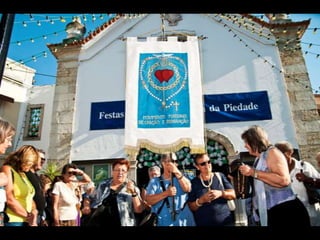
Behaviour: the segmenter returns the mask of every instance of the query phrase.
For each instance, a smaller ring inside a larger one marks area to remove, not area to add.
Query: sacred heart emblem
[[[159,70],[156,70],[155,73],[156,78],[158,79],[160,83],[167,82],[169,81],[174,74],[174,72],[172,70],[168,69],[163,69]]]

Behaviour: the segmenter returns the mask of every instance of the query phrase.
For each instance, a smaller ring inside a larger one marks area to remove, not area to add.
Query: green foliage
[[[61,175],[61,171],[63,166],[61,163],[57,162],[49,161],[45,167],[41,170],[41,174],[45,174],[46,175],[53,181],[53,179],[57,176]]]

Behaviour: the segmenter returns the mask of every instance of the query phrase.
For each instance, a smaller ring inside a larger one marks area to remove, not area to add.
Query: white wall
[[[43,149],[47,154],[48,152],[50,141],[50,136],[52,116],[53,98],[54,100],[55,85],[45,85],[43,86],[35,86],[29,91],[28,96],[28,104],[44,104],[44,110],[42,127],[41,132],[41,136],[40,140],[36,140],[22,141],[18,144],[20,145],[27,144],[34,145],[35,147]],[[23,116],[21,116],[21,119],[25,117],[25,112],[23,112]],[[48,153],[47,156],[49,157]],[[20,130],[23,131],[23,129]]]

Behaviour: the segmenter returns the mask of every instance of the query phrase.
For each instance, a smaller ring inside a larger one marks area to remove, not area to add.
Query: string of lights
[[[257,57],[262,58],[258,51],[249,46],[239,35],[252,36],[252,34],[245,34],[248,32],[253,33],[254,36],[258,36],[255,40],[263,44],[277,44],[277,39],[271,34],[269,29],[241,15],[235,14],[214,14],[214,20],[220,23],[232,33],[233,37],[237,37],[249,50],[257,55]],[[84,14],[68,16],[64,15],[57,16],[37,14],[23,14],[29,17],[29,20],[20,21],[16,21],[15,24],[22,24],[23,27],[29,27],[30,25],[45,26],[43,23],[48,23],[53,24],[57,21],[61,23],[69,22],[73,21],[77,17],[79,17],[84,25],[91,20],[91,23],[110,18],[115,14],[105,14]],[[55,37],[66,31],[63,29],[54,32],[42,35],[34,36],[10,42],[10,44],[16,44],[17,46],[21,46],[27,43],[34,43],[43,41],[47,41],[51,37]],[[43,58],[47,58],[49,53],[47,48],[46,48],[39,52],[17,60],[20,63],[25,64],[29,62],[36,62]],[[316,48],[320,46],[319,44],[308,42],[300,42],[297,38],[297,46],[300,44],[308,48],[308,50],[304,49],[302,54],[309,55],[314,55],[317,60],[320,56]],[[284,71],[266,60],[263,61],[268,64],[269,64],[281,73]],[[316,26],[311,28],[307,28],[306,31],[312,31],[315,35],[318,29]],[[129,19],[135,17],[136,14],[128,14],[124,16]],[[319,91],[312,88],[313,92],[317,93]],[[265,15],[260,15],[261,19],[265,18]],[[235,29],[234,24],[239,27]],[[296,51],[302,49],[297,47]],[[300,80],[296,79],[294,80],[298,81]],[[313,49],[314,51],[309,51]]]
[[[261,30],[257,31],[256,26],[257,28],[257,24],[248,22],[250,20],[244,20],[244,18],[239,16],[236,20],[236,15],[224,14],[221,15],[216,15],[212,17],[211,15],[207,15],[215,21],[223,25],[223,27],[227,28],[229,32],[233,33],[233,37],[239,38],[237,39],[241,42],[242,42],[245,47],[249,49],[252,53],[256,54],[257,58],[262,58],[264,63],[269,64],[272,68],[276,70],[280,73],[302,85],[303,87],[307,88],[311,88],[311,89],[314,93],[318,93],[318,90],[315,89],[300,80],[301,79],[294,78],[290,75],[286,74],[283,70],[266,59],[263,59],[259,53],[259,52],[254,49],[247,44],[239,35],[239,33],[243,35],[247,35],[246,34],[243,30],[250,31],[258,36],[258,38],[263,37],[268,38],[266,39],[270,40],[269,35],[261,34]],[[234,24],[238,24],[238,28],[240,28],[236,30],[234,27],[232,27],[230,23]],[[306,51],[303,53],[306,54],[311,53]],[[278,40],[279,39],[275,39],[275,45]],[[296,48],[295,51],[300,50],[300,48]],[[259,39],[255,39],[260,42]],[[240,21],[243,20],[242,22]],[[247,26],[249,25],[250,27]]]

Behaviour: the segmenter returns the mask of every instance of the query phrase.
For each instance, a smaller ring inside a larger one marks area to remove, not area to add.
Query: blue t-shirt
[[[174,176],[173,183],[177,190],[177,194],[173,197],[167,197],[169,204],[169,209],[166,203],[164,205],[159,215],[158,220],[158,226],[195,226],[195,222],[194,219],[193,214],[187,205],[188,193],[184,192],[181,187],[179,182]],[[166,190],[170,184],[170,180],[163,179],[163,178],[156,177],[151,179],[146,189],[147,194],[158,194]],[[156,213],[164,200],[162,200],[153,205],[151,211]],[[176,215],[175,221],[172,216],[173,203],[174,199],[174,203]],[[160,181],[163,181],[165,188],[163,191],[161,186]]]

